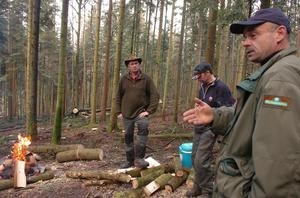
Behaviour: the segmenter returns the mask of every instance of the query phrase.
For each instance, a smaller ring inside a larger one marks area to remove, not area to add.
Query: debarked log
[[[56,160],[59,162],[73,161],[80,160],[102,160],[103,158],[103,150],[98,148],[96,149],[91,149],[83,148],[81,149],[71,150],[60,152],[56,154]]]
[[[27,184],[29,184],[34,183],[38,181],[49,180],[55,177],[53,171],[46,171],[46,172],[36,175],[28,177],[26,179]],[[11,179],[4,179],[0,180],[0,190],[2,190],[14,187],[14,185],[13,178]]]
[[[132,180],[132,184],[134,190],[135,189],[142,187],[146,185],[157,178],[158,177],[164,173],[164,170],[159,169],[159,170],[154,171],[151,173],[145,176],[136,178]]]
[[[132,189],[127,191],[117,192],[119,191],[115,192],[114,191],[113,198],[139,198],[144,197],[143,194],[143,189],[141,188],[137,189]]]
[[[66,176],[70,178],[81,179],[99,179],[97,180],[106,179],[126,183],[130,182],[131,178],[132,177],[124,173],[107,172],[98,170],[91,170],[89,171],[70,171],[66,172]]]
[[[172,177],[173,176],[169,173],[164,173],[166,174],[163,174],[158,177],[153,181],[151,182],[143,188],[144,193],[148,196],[149,196],[158,190],[163,188]]]
[[[81,149],[85,147],[81,144],[77,144],[61,145],[47,144],[49,145],[30,145],[28,149],[30,151],[34,153],[54,153],[54,154],[65,151],[70,150],[72,150]]]
[[[167,183],[165,186],[165,191],[169,193],[173,192],[181,185],[185,182],[188,175],[185,171],[184,173],[186,173],[181,177],[176,176],[172,176],[172,177]]]
[[[83,182],[84,186],[102,186],[108,184],[112,184],[117,183],[117,181],[109,180],[106,179],[102,180],[87,180]]]

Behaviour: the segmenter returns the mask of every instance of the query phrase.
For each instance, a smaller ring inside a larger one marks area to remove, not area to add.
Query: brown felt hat
[[[138,61],[140,64],[142,61],[142,59],[141,58],[136,56],[136,55],[131,54],[125,61],[125,65],[128,66],[129,62],[134,61]]]

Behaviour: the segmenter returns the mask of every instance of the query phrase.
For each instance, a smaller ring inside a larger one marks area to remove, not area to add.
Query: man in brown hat
[[[130,55],[128,59],[124,61],[129,72],[124,75],[121,79],[119,83],[118,91],[116,99],[116,106],[117,110],[118,118],[123,120],[123,124],[125,128],[125,133],[126,155],[127,161],[121,165],[121,168],[126,168],[130,167],[134,165],[137,167],[144,168],[150,164],[144,160],[146,150],[146,146],[148,138],[149,128],[148,130],[149,122],[148,115],[153,114],[156,110],[158,105],[159,99],[159,94],[151,78],[147,75],[141,71],[141,65],[142,59],[134,55]],[[137,136],[134,144],[134,129],[137,125]]]

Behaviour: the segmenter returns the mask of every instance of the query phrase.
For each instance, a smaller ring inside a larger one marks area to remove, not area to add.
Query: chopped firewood
[[[81,149],[71,150],[60,152],[56,154],[56,160],[59,162],[73,161],[80,160],[102,160],[103,158],[103,150],[101,149],[89,149],[83,148]]]
[[[47,171],[44,173],[42,173],[38,175],[36,175],[29,177],[26,178],[27,184],[35,183],[35,182],[43,180],[49,180],[53,178],[54,178],[54,174],[53,171]],[[4,179],[0,180],[0,190],[9,189],[7,188],[12,188],[14,185],[13,179]]]
[[[194,180],[195,174],[194,169],[192,168],[187,178],[186,183],[187,187],[190,189],[192,189],[194,184]]]
[[[66,172],[66,176],[71,178],[86,179],[97,179],[101,180],[102,179],[106,179],[126,183],[130,182],[131,178],[130,176],[124,173],[114,173],[103,171],[97,170],[93,171],[70,171]]]
[[[146,185],[157,178],[158,177],[165,172],[163,171],[165,170],[160,169],[159,170],[153,171],[154,172],[148,174],[148,175],[136,178],[132,180],[132,184],[134,190],[135,189],[142,187]]]
[[[84,148],[85,147],[81,144],[77,144],[61,145],[57,145],[49,144],[47,145],[35,145],[37,146],[31,145],[29,146],[28,150],[34,153],[38,153],[42,155],[51,156],[55,156],[57,153],[69,150],[74,150],[82,148]]]
[[[88,181],[84,181],[84,186],[101,186],[103,185],[116,183],[116,181],[110,180],[86,180]]]
[[[144,197],[143,189],[141,188],[137,189],[134,189],[126,191],[118,192],[114,192],[113,197],[114,198],[139,198]]]
[[[181,185],[185,182],[188,175],[186,172],[182,177],[174,176],[169,180],[165,186],[165,191],[169,193],[173,192]]]
[[[162,164],[158,166],[150,168],[145,169],[140,171],[140,174],[142,177],[145,176],[150,173],[156,170],[163,170],[165,174],[166,173],[169,173],[174,172],[174,164],[172,163],[165,163],[167,164]]]
[[[132,177],[140,177],[141,175],[141,170],[143,169],[139,168],[135,168],[127,171],[124,172],[127,174],[131,176]]]
[[[22,188],[26,187],[27,183],[26,183],[25,166],[25,161],[19,160],[15,160],[14,163],[14,175],[13,179],[14,187],[17,188],[22,187]]]
[[[165,173],[167,174],[163,174],[158,177],[153,181],[147,185],[143,188],[144,192],[147,196],[149,196],[155,192],[156,191],[163,188],[172,177],[173,176],[169,173]]]

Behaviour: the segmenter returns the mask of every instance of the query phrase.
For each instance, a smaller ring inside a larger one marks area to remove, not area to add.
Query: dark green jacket
[[[242,197],[261,198],[277,198],[281,197],[288,198],[295,198],[300,196],[300,88],[300,59],[295,56],[296,48],[291,48],[282,51],[274,55],[268,62],[263,65],[255,72],[237,86],[239,95],[234,114],[232,108],[227,108],[223,107],[215,110],[215,119],[213,125],[213,129],[220,129],[225,126],[231,121],[224,138],[222,148],[217,163],[216,184],[214,188],[214,197],[223,197],[238,198]]]
[[[137,80],[130,79],[129,73],[122,77],[120,81],[116,99],[116,114],[122,113],[124,118],[132,119],[138,116],[141,112],[146,111],[150,114],[153,114],[156,110],[158,106],[159,98],[159,94],[152,80],[147,74],[141,73]]]

